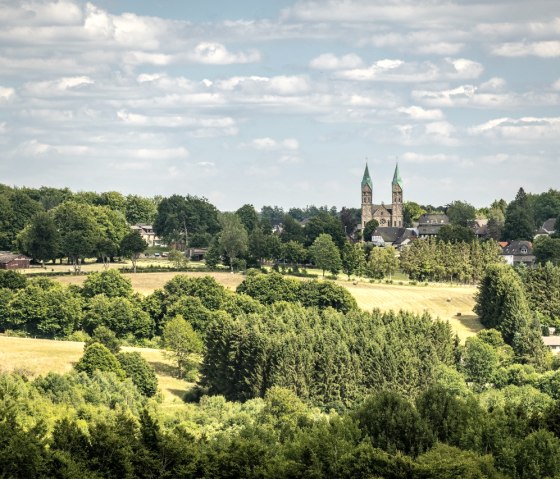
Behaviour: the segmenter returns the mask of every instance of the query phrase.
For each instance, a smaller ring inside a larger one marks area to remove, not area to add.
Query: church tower
[[[404,223],[403,212],[403,183],[400,175],[398,163],[396,165],[392,182],[392,225],[390,226],[397,227],[403,227]]]
[[[368,222],[373,219],[373,215],[372,194],[373,186],[371,178],[369,172],[367,162],[366,165],[363,177],[361,184],[362,206],[361,223],[362,231]]]

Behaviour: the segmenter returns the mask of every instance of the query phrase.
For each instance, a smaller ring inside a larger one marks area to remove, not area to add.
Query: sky
[[[439,0],[203,0],[0,1],[0,183],[16,186],[46,186],[147,195],[202,195],[221,210],[233,210],[245,204],[302,207],[309,205],[360,207],[360,181],[367,160],[372,178],[374,202],[391,202],[390,185],[397,160],[404,184],[404,200],[441,206],[460,199],[481,208],[499,197],[511,201],[520,186],[533,193],[560,188],[560,1],[552,0],[443,1]]]

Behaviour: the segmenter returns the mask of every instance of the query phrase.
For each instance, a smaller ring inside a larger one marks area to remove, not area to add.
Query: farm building
[[[23,254],[18,254],[6,252],[0,252],[0,269],[8,270],[17,269],[22,269],[29,268],[31,259]]]

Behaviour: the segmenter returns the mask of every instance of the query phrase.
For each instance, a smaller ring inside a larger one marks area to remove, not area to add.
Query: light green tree
[[[234,261],[238,256],[247,252],[248,246],[248,234],[239,217],[233,213],[224,213],[218,218],[222,227],[222,231],[220,235],[220,245],[222,249],[229,258],[231,272],[233,272],[233,267]]]
[[[202,349],[202,341],[192,327],[181,315],[177,315],[166,323],[163,329],[162,341],[165,349],[167,350],[166,355],[176,363],[179,377],[184,377],[185,373],[189,370],[192,364],[191,358],[193,354],[201,353]]]
[[[359,277],[363,275],[365,271],[366,263],[364,250],[361,243],[353,244],[349,242],[346,242],[342,252],[342,258],[343,270],[350,280],[351,275],[354,274]]]
[[[342,269],[342,262],[339,250],[329,234],[321,233],[315,240],[309,249],[312,258],[317,267],[321,269],[324,278],[325,270],[329,270],[332,274],[336,274]]]

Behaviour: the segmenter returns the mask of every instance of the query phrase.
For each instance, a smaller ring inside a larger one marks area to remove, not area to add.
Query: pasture
[[[422,285],[371,283],[365,280],[357,282],[338,280],[337,283],[347,288],[356,299],[360,308],[370,311],[375,307],[383,311],[394,310],[405,310],[421,314],[427,311],[433,316],[450,322],[451,326],[463,342],[469,336],[475,334],[482,327],[477,317],[473,312],[476,287],[471,286],[431,283],[427,286]],[[163,273],[139,273],[126,275],[131,279],[133,288],[137,291],[146,295],[161,287],[179,272],[165,272]],[[224,272],[189,272],[183,273],[194,277],[208,275],[213,277],[227,288],[234,290],[244,279],[243,275]],[[82,284],[86,276],[73,276],[68,275],[53,278],[67,284]]]
[[[9,372],[13,371],[20,372],[30,377],[35,377],[49,373],[47,372],[65,373],[69,372],[82,355],[84,343],[80,342],[11,337],[0,335],[0,372]],[[122,351],[137,351],[155,368],[158,379],[158,384],[163,396],[164,405],[170,406],[176,402],[182,402],[181,398],[187,390],[194,384],[188,383],[173,376],[173,369],[168,359],[164,357],[161,350],[156,349],[123,347]]]

